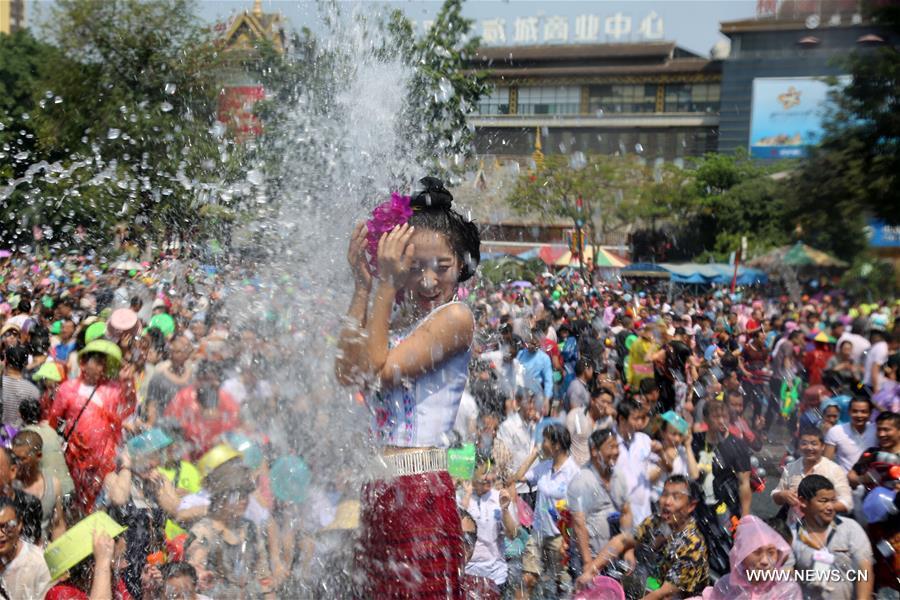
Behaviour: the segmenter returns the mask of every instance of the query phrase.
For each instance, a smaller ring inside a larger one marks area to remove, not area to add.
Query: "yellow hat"
[[[56,580],[93,553],[93,533],[98,530],[103,531],[111,537],[115,537],[127,529],[116,522],[104,512],[100,511],[91,514],[69,529],[59,538],[47,546],[43,556],[50,572],[51,580]]]
[[[235,458],[241,458],[242,454],[227,444],[218,444],[204,454],[197,463],[197,467],[200,473],[201,477],[206,478],[206,476],[218,467],[227,462]]]
[[[357,529],[359,525],[360,507],[359,501],[350,500],[346,500],[339,503],[336,509],[336,514],[334,520],[322,530],[326,531],[349,530]]]

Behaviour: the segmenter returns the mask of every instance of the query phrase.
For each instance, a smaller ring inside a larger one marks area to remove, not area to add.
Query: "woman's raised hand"
[[[377,257],[378,261],[379,277],[390,284],[398,290],[404,287],[410,275],[413,259],[414,246],[410,241],[415,229],[407,224],[403,224],[382,235],[378,245]]]
[[[372,284],[372,276],[369,265],[366,258],[367,232],[367,228],[365,223],[358,223],[352,234],[347,257],[356,285],[365,289],[370,289]]]

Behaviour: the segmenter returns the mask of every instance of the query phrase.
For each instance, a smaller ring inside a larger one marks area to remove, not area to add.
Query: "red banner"
[[[224,88],[219,97],[218,119],[239,137],[243,137],[259,135],[262,131],[262,125],[258,118],[253,114],[253,105],[266,96],[263,86],[237,86]]]

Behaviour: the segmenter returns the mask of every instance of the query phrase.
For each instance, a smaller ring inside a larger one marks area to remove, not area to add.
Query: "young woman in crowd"
[[[481,256],[478,228],[452,208],[452,196],[438,179],[426,177],[411,198],[393,194],[390,202],[378,206],[367,226],[357,226],[350,244],[349,259],[357,282],[349,314],[351,325],[341,335],[337,373],[344,382],[363,381],[368,405],[374,416],[372,431],[388,470],[387,476],[366,484],[362,493],[361,538],[364,568],[372,597],[461,597],[460,574],[464,562],[453,484],[447,470],[446,449],[467,378],[475,320],[468,306],[456,300],[457,286],[472,276]],[[366,248],[375,264],[374,278],[365,255]]]

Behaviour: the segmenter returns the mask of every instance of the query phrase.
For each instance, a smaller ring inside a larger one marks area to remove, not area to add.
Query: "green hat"
[[[102,338],[106,332],[106,326],[105,322],[99,321],[90,325],[85,332],[85,342],[87,343]]]
[[[72,568],[91,555],[93,551],[93,533],[99,530],[114,538],[127,529],[115,521],[104,512],[100,511],[91,514],[69,529],[55,541],[48,545],[44,553],[44,557],[50,573],[51,581],[59,578]]]
[[[102,339],[97,339],[90,342],[79,352],[79,356],[91,353],[98,353],[105,354],[108,358],[113,360],[117,364],[122,362],[122,355],[121,350],[118,345],[110,341]]]
[[[273,493],[278,500],[285,502],[302,503],[307,495],[307,489],[311,476],[309,469],[303,459],[297,456],[290,455],[278,458],[271,467],[269,476]]]
[[[458,479],[471,479],[474,473],[476,458],[476,453],[474,443],[467,443],[461,448],[450,448],[448,451],[448,471],[451,476]]]
[[[672,410],[670,410],[663,413],[661,416],[663,420],[671,424],[683,435],[688,434],[689,426],[686,420]]]
[[[52,297],[48,295],[44,295],[41,300],[43,305],[47,308],[51,308],[54,306],[54,302]]]
[[[53,322],[50,328],[50,333],[56,335],[60,334],[61,332],[62,321],[60,320],[56,320],[58,321]]]
[[[160,313],[152,317],[149,323],[149,328],[157,328],[163,333],[165,337],[169,337],[174,334],[175,328],[175,321],[168,313]]]
[[[156,452],[172,444],[173,440],[165,431],[159,428],[153,428],[127,441],[127,447],[130,454],[137,455]]]
[[[63,380],[58,367],[53,360],[46,360],[31,378],[36,381],[41,380],[47,380],[55,382],[59,382]]]
[[[235,432],[227,432],[222,436],[229,445],[242,454],[244,464],[255,470],[263,463],[263,454],[258,444],[242,434]]]

